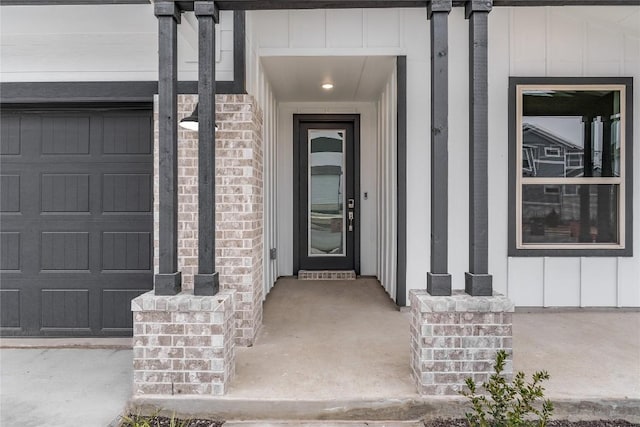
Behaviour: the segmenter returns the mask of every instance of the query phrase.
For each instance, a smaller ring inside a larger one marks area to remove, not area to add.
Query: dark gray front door
[[[130,335],[132,326],[130,299],[152,288],[153,220],[153,126],[150,106],[119,108],[103,106],[99,108],[3,109],[0,144],[0,266],[2,276],[0,286],[0,326],[3,335],[81,336],[86,335]]]
[[[301,270],[359,270],[359,200],[358,179],[359,115],[294,115],[294,218],[294,274]]]

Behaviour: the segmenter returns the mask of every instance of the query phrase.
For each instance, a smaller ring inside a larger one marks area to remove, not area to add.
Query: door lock
[[[349,222],[348,229],[349,232],[353,232],[353,225],[354,215],[353,211],[349,211],[348,214],[348,218]]]
[[[353,199],[348,199],[348,208],[350,209],[354,209],[355,207],[355,200]]]

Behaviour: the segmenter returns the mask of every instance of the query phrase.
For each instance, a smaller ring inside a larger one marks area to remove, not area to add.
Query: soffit
[[[278,101],[285,102],[367,102],[378,100],[395,66],[395,57],[387,56],[315,56],[303,57],[262,57],[262,63],[266,76]],[[328,91],[321,88],[322,83],[332,83],[335,87]]]

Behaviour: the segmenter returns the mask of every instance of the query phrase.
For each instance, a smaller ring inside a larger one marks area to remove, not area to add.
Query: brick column
[[[236,342],[240,345],[252,345],[262,321],[263,277],[263,171],[262,144],[262,113],[251,95],[216,95],[216,123],[219,127],[216,136],[216,267],[220,275],[220,290],[237,290],[235,302],[236,322]],[[193,276],[197,273],[198,251],[198,133],[180,129],[178,137],[178,263],[183,279],[183,289],[193,289]],[[178,120],[192,113],[197,101],[197,95],[179,95],[178,100]],[[158,194],[157,161],[158,157],[157,134],[156,130],[154,195]],[[156,238],[158,230],[158,205],[154,206]],[[158,245],[156,239],[154,261],[157,269]],[[157,113],[154,123],[157,130]]]
[[[171,296],[156,296],[151,291],[132,300],[132,310],[134,314],[134,380],[133,395],[178,395],[182,394],[203,395],[224,395],[235,373],[235,365],[234,312],[233,308],[234,292],[225,291],[213,296],[194,296],[190,291]]]
[[[493,371],[493,363],[498,350],[503,349],[512,355],[512,313],[515,307],[509,299],[499,294],[483,297],[473,297],[461,291],[454,291],[452,296],[444,297],[433,297],[423,290],[411,290],[410,295],[412,317],[411,326],[411,360],[412,374],[419,393],[425,395],[456,395],[465,387],[464,382],[467,377],[473,377],[476,382],[486,382]],[[508,360],[505,370],[506,375],[511,375],[513,369],[512,362]]]

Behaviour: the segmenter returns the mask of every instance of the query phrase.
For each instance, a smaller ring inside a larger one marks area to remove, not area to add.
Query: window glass
[[[522,187],[522,233],[523,243],[530,244],[564,244],[605,243],[614,244],[618,242],[618,197],[619,185],[568,185],[554,186],[529,184]]]
[[[543,256],[548,248],[553,254],[562,256],[556,249],[566,250],[580,256],[584,250],[625,249],[629,243],[631,232],[627,233],[624,219],[632,214],[627,207],[625,186],[632,185],[626,176],[631,172],[625,170],[625,144],[632,142],[626,140],[626,121],[631,119],[628,114],[633,105],[627,103],[630,84],[555,84],[560,79],[553,79],[554,84],[516,83],[514,110],[516,114],[515,127],[515,149],[512,155],[516,184],[511,191],[515,202],[514,251],[523,250],[523,254],[530,255],[537,253]]]
[[[522,177],[620,177],[620,98],[618,90],[525,90],[522,94]]]

